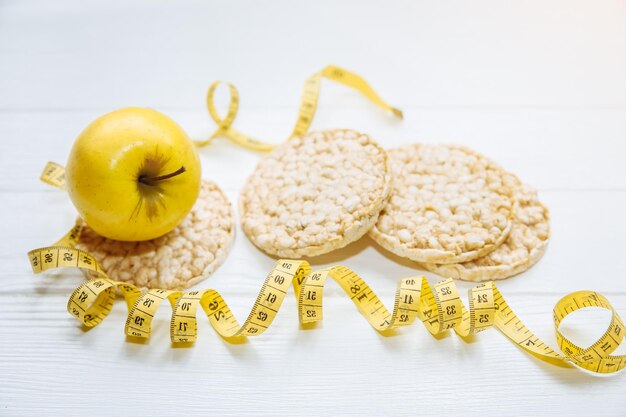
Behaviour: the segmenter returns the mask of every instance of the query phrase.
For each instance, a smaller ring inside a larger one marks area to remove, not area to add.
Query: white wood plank
[[[7,2],[0,17],[0,79],[9,80],[0,86],[0,109],[119,107],[131,104],[156,106],[167,105],[186,106],[201,102],[198,95],[212,79],[234,80],[256,104],[292,105],[297,100],[304,77],[332,62],[362,73],[390,99],[402,105],[473,106],[626,106],[626,27],[623,23],[626,6],[621,0],[594,1],[572,0],[504,2],[498,0],[427,2],[404,0],[386,4],[351,0],[340,5],[330,0],[314,2],[257,2],[141,1],[130,7],[126,1],[86,2],[67,0],[53,2]]]
[[[480,109],[443,110],[411,108],[405,109],[405,120],[397,120],[370,104],[357,108],[336,107],[324,97],[323,103],[314,120],[312,129],[350,128],[369,133],[384,147],[390,148],[418,142],[462,144],[483,153],[518,175],[525,181],[543,190],[554,189],[562,190],[615,189],[626,190],[626,167],[623,162],[626,152],[626,110],[542,110]],[[0,191],[38,191],[47,188],[37,180],[48,159],[64,164],[75,139],[92,120],[112,109],[103,109],[89,111],[0,113],[0,140],[6,144],[0,155]],[[244,150],[219,137],[213,144],[201,150],[204,176],[213,180],[229,191],[239,190],[253,170],[261,154]],[[296,120],[297,108],[249,107],[244,102],[234,126],[254,137],[276,144],[285,140]],[[204,104],[200,102],[195,110],[162,109],[188,131],[192,138],[206,138],[216,127],[204,109]]]

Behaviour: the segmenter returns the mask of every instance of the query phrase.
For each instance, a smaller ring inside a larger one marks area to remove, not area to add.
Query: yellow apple
[[[73,146],[66,167],[66,178],[69,195],[80,215],[90,228],[102,236],[112,239],[126,241],[138,241],[156,238],[169,232],[188,214],[199,194],[201,178],[200,162],[194,144],[177,124],[165,115],[153,110],[141,108],[125,108],[104,115],[92,122],[79,136]]]

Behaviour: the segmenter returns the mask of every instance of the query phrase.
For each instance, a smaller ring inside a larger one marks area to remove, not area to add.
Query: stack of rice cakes
[[[524,271],[537,262],[545,250],[549,239],[549,214],[547,209],[538,199],[537,192],[484,156],[460,146],[416,144],[388,151],[393,177],[393,194],[369,234],[379,244],[391,252],[418,262],[426,269],[443,276],[472,281],[480,281],[506,278]]]
[[[423,268],[443,276],[472,281],[480,281],[506,278],[524,271],[537,262],[545,250],[549,239],[549,216],[547,208],[539,202],[537,192],[487,158],[464,147],[449,145],[410,145],[385,152],[369,136],[350,130],[333,130],[311,133],[291,140],[278,147],[261,161],[243,189],[239,202],[242,228],[251,241],[266,253],[281,257],[312,257],[338,249],[360,238],[367,233],[382,247],[395,254],[415,261]]]

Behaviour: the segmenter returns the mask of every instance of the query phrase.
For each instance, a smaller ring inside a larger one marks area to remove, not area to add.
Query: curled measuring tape
[[[118,291],[124,298],[129,309],[124,332],[130,337],[149,338],[151,331],[153,318],[162,302],[167,299],[173,309],[169,328],[173,343],[189,343],[196,340],[198,307],[202,308],[213,328],[228,341],[234,341],[241,337],[261,335],[270,326],[277,314],[289,288],[293,286],[300,322],[304,324],[322,320],[323,288],[328,277],[338,283],[372,327],[380,332],[411,324],[419,319],[431,334],[436,335],[452,330],[462,337],[467,337],[494,326],[523,350],[551,363],[572,364],[592,372],[606,374],[616,372],[626,367],[626,356],[611,355],[624,340],[624,323],[605,297],[593,291],[579,291],[565,296],[554,306],[554,320],[557,342],[563,354],[555,352],[525,326],[512,310],[492,282],[484,283],[469,290],[469,308],[464,307],[453,280],[447,279],[431,286],[424,276],[401,279],[398,284],[392,311],[388,310],[363,279],[345,266],[335,266],[314,271],[305,260],[279,260],[266,278],[248,316],[243,324],[239,323],[220,294],[212,289],[185,292],[160,289],[141,290],[133,285],[110,279],[92,255],[75,247],[80,238],[81,226],[77,225],[52,246],[31,250],[27,255],[34,273],[65,267],[78,267],[97,276],[81,284],[71,295],[67,306],[69,313],[87,327],[97,326],[110,312]],[[329,66],[309,78],[305,84],[299,116],[291,136],[303,134],[309,127],[315,112],[321,79],[327,77],[359,90],[375,103],[401,117],[402,113],[384,102],[361,77],[337,67]],[[611,311],[611,322],[604,334],[588,348],[579,347],[560,334],[559,325],[568,314],[585,307],[599,307]],[[219,127],[208,140],[197,142],[200,147],[218,136],[224,136],[247,148],[262,151],[270,150],[273,146],[250,138],[232,127],[238,108],[238,94],[236,88],[228,83],[232,98],[227,115],[223,120],[216,111],[212,97],[218,84],[212,84],[206,101],[211,115]],[[64,168],[58,164],[48,163],[41,177],[42,181],[61,189],[65,188]]]
[[[470,336],[494,326],[523,350],[549,362],[569,363],[596,373],[613,373],[626,367],[626,356],[610,355],[624,340],[624,324],[604,295],[591,291],[574,292],[562,298],[554,308],[554,321],[558,344],[563,354],[555,352],[524,325],[510,307],[492,282],[486,282],[469,290],[469,308],[464,307],[453,280],[446,279],[431,286],[424,276],[401,279],[398,284],[391,313],[362,278],[345,266],[334,266],[314,271],[305,260],[279,260],[266,278],[246,320],[240,325],[220,293],[213,289],[184,292],[159,289],[139,290],[136,286],[110,279],[92,255],[73,247],[80,235],[80,226],[76,226],[54,246],[32,250],[28,255],[32,269],[36,273],[63,267],[77,267],[99,275],[79,286],[70,296],[67,307],[69,313],[87,327],[93,327],[100,323],[111,311],[118,290],[125,299],[129,310],[124,331],[129,337],[146,338],[150,337],[153,318],[162,302],[167,299],[172,308],[170,327],[171,342],[176,343],[195,342],[197,335],[197,313],[200,306],[217,333],[228,341],[234,341],[240,337],[261,335],[271,325],[279,310],[290,286],[293,286],[300,322],[304,324],[322,320],[323,289],[328,278],[337,282],[374,329],[381,332],[421,321],[431,334],[436,335],[452,330],[462,337]],[[579,347],[562,335],[559,329],[560,322],[570,313],[586,307],[599,307],[611,311],[611,322],[604,334],[593,344],[586,348]]]
[[[161,289],[141,290],[133,285],[111,279],[91,254],[75,248],[80,238],[81,226],[77,223],[69,232],[53,245],[33,250],[27,254],[34,273],[65,267],[78,267],[97,276],[85,282],[71,294],[67,307],[69,313],[87,327],[94,327],[109,315],[118,291],[124,298],[129,309],[124,332],[130,337],[147,338],[151,335],[152,320],[162,302],[167,299],[172,308],[170,335],[173,343],[191,343],[197,338],[197,310],[201,307],[213,328],[229,342],[241,337],[261,335],[270,326],[278,312],[289,288],[293,286],[297,301],[298,316],[301,323],[313,323],[322,320],[323,288],[328,277],[337,282],[374,329],[380,332],[411,324],[419,319],[431,334],[436,335],[452,330],[462,337],[468,337],[494,326],[522,349],[547,362],[569,363],[590,371],[603,374],[616,372],[626,367],[626,355],[611,355],[624,340],[624,323],[604,295],[591,291],[573,292],[559,300],[553,310],[557,342],[563,354],[557,353],[526,327],[508,305],[493,282],[484,283],[469,290],[469,308],[464,306],[454,283],[450,278],[431,286],[424,276],[401,279],[398,283],[393,310],[389,311],[363,279],[345,266],[335,266],[315,271],[304,260],[279,260],[266,278],[247,318],[243,324],[239,323],[220,294],[212,289],[186,292]],[[565,317],[575,311],[588,307],[598,307],[611,311],[611,320],[607,329],[595,343],[585,348],[578,346],[563,336],[558,327]],[[57,164],[49,163],[42,173],[41,180],[59,188],[64,188],[64,168]]]
[[[400,110],[391,106],[384,101],[363,78],[354,73],[336,66],[330,65],[310,76],[305,82],[302,93],[297,121],[290,137],[303,135],[309,128],[316,112],[322,77],[335,81],[359,91],[372,102],[383,109],[387,110],[396,116],[402,118],[404,114]],[[207,139],[194,141],[200,147],[207,145],[216,137],[225,137],[237,144],[249,149],[263,152],[272,150],[275,145],[259,141],[239,131],[232,127],[239,108],[239,94],[237,89],[233,84],[225,82],[230,94],[230,100],[226,116],[222,118],[217,111],[214,100],[215,91],[224,82],[216,81],[210,85],[206,100],[209,114],[219,128]]]

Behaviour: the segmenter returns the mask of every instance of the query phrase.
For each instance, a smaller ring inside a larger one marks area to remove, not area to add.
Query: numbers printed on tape
[[[61,189],[65,189],[65,168],[58,164],[53,162],[49,162],[46,166],[40,177],[40,180],[48,184]]]
[[[290,286],[294,289],[297,301],[298,316],[301,323],[312,323],[322,320],[322,303],[324,286],[328,278],[337,282],[372,327],[381,332],[411,324],[418,318],[433,336],[452,330],[462,337],[470,336],[494,326],[521,348],[544,360],[567,362],[596,373],[613,373],[626,367],[626,356],[610,355],[622,343],[625,333],[623,322],[605,297],[593,291],[581,291],[564,296],[554,307],[554,320],[558,343],[563,355],[555,352],[526,327],[510,308],[494,284],[487,282],[469,290],[469,310],[464,307],[453,280],[447,279],[431,286],[425,277],[410,277],[399,281],[391,313],[366,283],[353,271],[340,265],[312,272],[308,262],[300,260],[279,260],[266,278],[246,320],[240,325],[220,294],[212,289],[186,292],[155,289],[142,292],[133,285],[109,279],[92,255],[71,247],[52,246],[33,250],[28,255],[33,271],[37,273],[61,267],[78,267],[95,273],[99,277],[86,281],[71,294],[68,304],[69,313],[88,327],[96,326],[110,313],[118,290],[127,302],[129,310],[124,332],[129,336],[144,338],[150,337],[153,318],[162,302],[167,299],[172,307],[170,326],[171,341],[175,343],[191,343],[197,339],[197,316],[199,308],[205,313],[212,327],[226,340],[263,334],[275,319]],[[559,326],[564,317],[580,308],[597,307],[609,310],[612,314],[611,322],[605,333],[589,348],[581,348],[566,338],[559,332]]]

